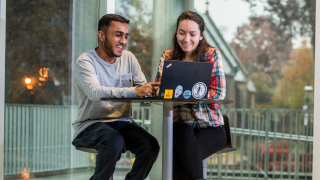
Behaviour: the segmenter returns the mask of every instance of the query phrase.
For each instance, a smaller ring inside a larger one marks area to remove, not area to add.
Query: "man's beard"
[[[108,56],[113,57],[119,57],[122,55],[118,55],[113,52],[112,47],[112,46],[109,42],[107,38],[107,36],[105,36],[104,47],[106,52]]]

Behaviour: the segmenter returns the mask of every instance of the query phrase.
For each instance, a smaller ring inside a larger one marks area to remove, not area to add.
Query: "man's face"
[[[127,43],[127,39],[129,35],[128,30],[128,24],[115,21],[112,21],[106,33],[102,31],[105,36],[104,37],[103,44],[103,48],[106,53],[110,58],[115,57],[120,57],[122,53],[125,48]]]

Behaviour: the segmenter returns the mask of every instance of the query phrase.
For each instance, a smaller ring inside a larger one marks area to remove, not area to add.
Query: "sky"
[[[245,23],[249,23],[248,17],[250,16],[250,8],[249,4],[244,2],[241,0],[209,0],[209,13],[216,25],[220,30],[224,37],[227,42],[230,42],[236,32],[238,26],[240,26]],[[207,6],[206,4],[207,0],[195,0],[196,3],[194,3],[195,9],[200,13],[205,13]]]

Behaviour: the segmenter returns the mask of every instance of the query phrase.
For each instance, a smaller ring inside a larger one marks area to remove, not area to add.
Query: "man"
[[[99,42],[98,47],[80,55],[76,62],[75,75],[75,84],[78,96],[79,105],[77,119],[73,124],[75,131],[75,138],[72,143],[75,147],[87,147],[96,149],[98,153],[96,163],[96,168],[94,174],[89,180],[106,180],[110,178],[115,170],[116,162],[119,160],[122,153],[128,150],[135,154],[136,158],[131,171],[125,177],[126,180],[141,180],[146,178],[156,160],[160,149],[157,140],[142,128],[132,121],[131,110],[131,103],[110,101],[101,101],[100,98],[131,98],[147,96],[152,96],[158,89],[159,83],[147,83],[144,75],[136,58],[131,52],[124,50],[129,36],[128,29],[129,20],[117,15],[111,14],[107,14],[100,19],[98,29],[98,38]]]

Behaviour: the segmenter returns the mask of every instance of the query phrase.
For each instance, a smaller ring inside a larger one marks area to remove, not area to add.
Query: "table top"
[[[173,103],[173,105],[192,104],[229,104],[233,102],[232,100],[227,100],[209,99],[166,99],[154,98],[148,97],[150,98],[101,98],[101,100],[105,101],[124,102],[130,102],[135,103],[139,102],[148,103],[154,103],[158,104],[169,103]]]

